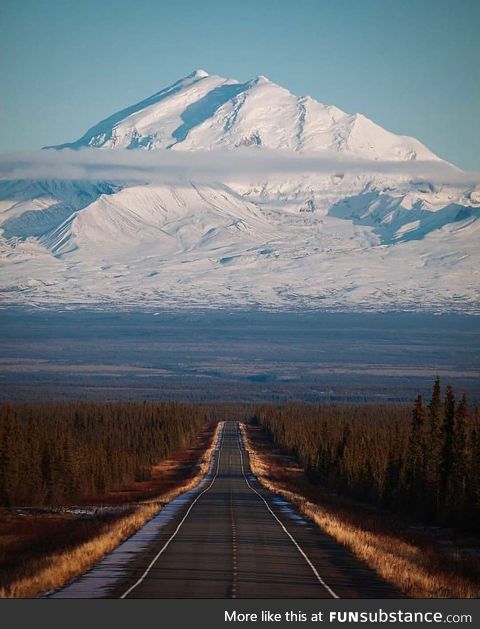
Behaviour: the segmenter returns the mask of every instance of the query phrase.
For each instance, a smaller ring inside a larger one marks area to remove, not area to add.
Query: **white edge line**
[[[154,565],[175,537],[194,506],[201,496],[211,489],[218,475],[221,455],[221,448],[223,440],[224,426],[223,422],[222,429],[217,449],[218,451],[217,464],[215,474],[210,484],[203,491],[199,493],[186,512],[184,516],[170,537],[161,549],[152,560],[140,578],[120,596],[120,599],[124,599],[137,587],[142,583]]]
[[[329,593],[333,598],[338,599],[340,598],[326,582],[322,578],[319,574],[316,568],[309,558],[292,535],[273,511],[263,496],[249,483],[244,470],[242,444],[240,431],[237,425],[237,440],[240,453],[241,467],[245,481],[248,487],[260,497],[271,514],[280,525],[283,530],[296,547],[311,569],[319,582]]]

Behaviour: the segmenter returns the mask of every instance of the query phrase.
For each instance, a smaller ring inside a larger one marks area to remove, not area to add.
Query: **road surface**
[[[109,591],[107,597],[138,598],[382,598],[397,597],[398,593],[320,529],[303,518],[285,501],[262,487],[252,474],[237,423],[225,421],[209,479],[162,529],[151,544],[141,552],[135,553],[123,568],[123,575]]]

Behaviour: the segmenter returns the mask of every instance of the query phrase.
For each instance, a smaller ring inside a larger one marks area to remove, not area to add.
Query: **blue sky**
[[[22,151],[75,139],[94,123],[116,111],[155,92],[200,67],[212,73],[244,80],[263,74],[299,95],[308,94],[325,103],[332,103],[350,113],[360,111],[389,130],[417,137],[440,156],[468,170],[480,170],[480,1],[474,0],[248,0],[236,1],[224,0],[2,0],[0,4],[0,151]]]

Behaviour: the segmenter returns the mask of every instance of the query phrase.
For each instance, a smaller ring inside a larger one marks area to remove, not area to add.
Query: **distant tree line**
[[[4,404],[0,411],[0,504],[5,506],[22,505],[53,505],[70,504],[83,498],[94,497],[133,481],[148,478],[151,467],[175,451],[189,446],[207,419],[207,410],[197,405],[174,403],[141,403],[125,402],[115,403],[67,402],[63,403],[44,403]]]
[[[456,402],[452,386],[447,386],[443,396],[440,381],[437,377],[430,401],[425,406],[422,396],[418,395],[412,410],[401,404],[381,405],[311,405],[297,404],[278,406],[266,406],[258,409],[256,418],[272,437],[277,446],[295,455],[311,479],[342,494],[419,519],[428,523],[480,530],[480,416],[478,408],[470,408],[464,395]]]

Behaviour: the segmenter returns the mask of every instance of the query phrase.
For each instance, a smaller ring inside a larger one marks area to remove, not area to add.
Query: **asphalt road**
[[[133,557],[124,568],[125,575],[109,593],[109,597],[144,598],[386,598],[399,596],[395,590],[317,527],[301,517],[289,504],[262,487],[252,474],[237,423],[225,422],[209,481],[161,531],[155,542]]]

